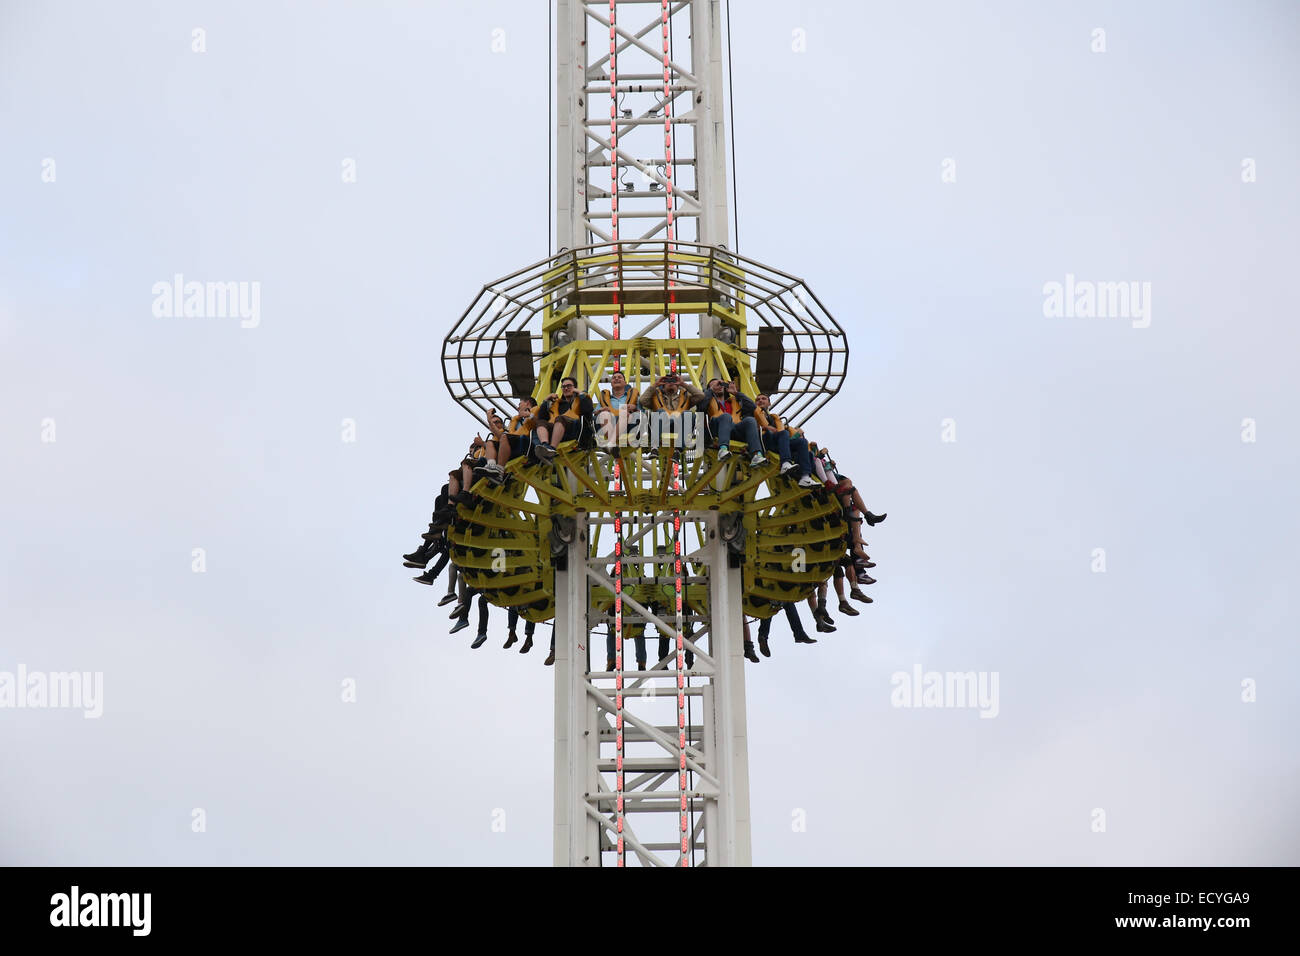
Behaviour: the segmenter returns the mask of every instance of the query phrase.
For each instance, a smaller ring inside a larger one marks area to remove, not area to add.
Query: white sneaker
[[[806,488],[816,488],[821,486],[821,482],[810,475],[804,475],[798,482],[799,487]]]
[[[726,461],[730,456],[730,451],[729,446],[723,445],[718,448],[717,459],[719,461]]]
[[[760,467],[767,464],[767,457],[765,453],[760,452],[754,454],[749,463],[751,467]]]
[[[780,474],[785,475],[797,466],[793,461],[786,461],[781,464],[780,469]]]

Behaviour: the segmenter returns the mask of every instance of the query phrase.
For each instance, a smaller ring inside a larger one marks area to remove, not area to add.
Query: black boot
[[[759,663],[760,661],[755,651],[754,644],[750,641],[744,641],[744,654],[745,658],[754,663]]]
[[[828,610],[826,599],[818,599],[817,611],[821,616],[824,622],[828,626],[834,626],[834,621],[830,616]]]
[[[875,515],[868,511],[863,514],[868,526],[874,526],[879,523],[883,522],[886,518],[888,514]]]

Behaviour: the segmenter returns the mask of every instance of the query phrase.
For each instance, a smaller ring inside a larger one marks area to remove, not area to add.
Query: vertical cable
[[[551,0],[547,0],[548,17],[547,46],[547,65],[546,84],[548,113],[547,114],[547,250],[548,260],[552,252],[552,206],[553,200],[552,189],[553,172],[552,167],[553,155],[552,138],[554,125],[552,111],[552,58],[553,54],[552,39],[552,13]]]
[[[734,76],[732,66],[732,50],[730,8],[730,0],[726,0],[726,21],[728,68],[728,79],[727,83],[731,116],[730,118],[732,174],[731,178],[732,190],[732,203],[734,227],[733,244],[733,251],[739,254],[738,227],[738,213],[736,173],[736,149],[735,145],[736,131],[734,116]]]

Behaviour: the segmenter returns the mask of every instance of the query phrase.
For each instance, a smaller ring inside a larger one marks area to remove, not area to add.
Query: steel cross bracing
[[[618,218],[629,221],[620,238],[630,252],[642,241],[665,236],[668,224],[665,195],[672,196],[678,239],[729,248],[720,0],[681,0],[667,4],[670,53],[665,94],[661,2],[618,2],[612,19],[609,0],[557,0],[557,248],[562,251],[612,241],[613,191],[618,190]],[[615,26],[617,66],[613,95],[617,148],[611,156],[611,18]],[[664,135],[666,118],[672,135]]]
[[[718,534],[718,512],[682,512],[688,532],[683,548],[687,584],[701,595],[683,615],[686,648],[695,657],[688,671],[674,668],[675,649],[659,658],[655,633],[668,637],[675,633],[675,615],[669,609],[673,584],[672,555],[663,548],[671,533],[669,514],[628,516],[625,583],[639,583],[641,598],[623,597],[624,631],[645,627],[648,670],[626,669],[622,710],[625,760],[623,834],[628,862],[651,866],[750,864],[748,780],[740,600],[740,571],[729,566],[727,547]],[[568,571],[557,575],[556,640],[555,864],[578,866],[613,865],[617,856],[615,674],[603,670],[605,629],[611,615],[601,610],[613,591],[613,554],[599,545],[600,532],[612,524],[612,517],[581,516],[567,554]],[[680,727],[676,717],[679,689],[689,700],[690,720]],[[687,808],[687,858],[683,860],[680,821],[683,800]],[[643,599],[648,585],[664,596],[660,602]],[[684,755],[688,782],[682,790],[678,772]]]

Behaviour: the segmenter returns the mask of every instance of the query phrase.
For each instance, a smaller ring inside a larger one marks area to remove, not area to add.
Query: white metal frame
[[[573,249],[610,241],[610,147],[609,0],[557,0],[557,249]],[[672,171],[678,239],[729,248],[725,123],[719,0],[672,0],[669,19],[673,41],[669,88],[674,143]],[[664,237],[667,225],[664,192],[670,181],[660,170],[667,166],[662,110],[664,103],[660,41],[661,3],[619,2],[617,8],[619,110],[631,110],[631,117],[618,117],[618,161],[623,181],[634,188],[620,193],[620,220],[644,220],[648,227],[625,245],[633,250],[640,241]]]
[[[719,0],[669,0],[669,65],[664,84],[663,3],[619,2],[615,10],[617,85],[610,89],[610,0],[557,0],[557,248],[562,252],[613,240],[611,190],[618,190],[618,220],[636,225],[622,233],[619,247],[631,253],[644,243],[682,240],[727,249],[729,239]],[[698,540],[686,559],[697,579],[701,570],[708,581],[707,613],[689,615],[695,666],[679,673],[674,654],[644,672],[627,670],[631,655],[625,652],[622,716],[625,730],[624,839],[627,861],[648,865],[748,865],[751,861],[743,648],[742,569],[730,567],[727,545],[719,537],[717,511],[684,513]],[[591,585],[614,589],[608,574],[612,556],[592,553],[591,530],[610,516],[580,513],[573,541],[567,544],[567,568],[556,572],[555,864],[575,866],[607,865],[617,860],[614,764],[615,675],[591,666],[603,666],[604,625],[592,613]],[[676,712],[680,679],[691,702],[685,754],[691,783],[682,791],[677,771],[681,761]],[[624,633],[637,620],[675,634],[673,626],[633,599],[623,600]],[[645,540],[655,542],[655,528],[672,517],[665,513],[632,518]],[[688,852],[681,853],[680,813],[683,796],[690,806]],[[666,562],[670,557],[652,544],[646,555],[627,564]],[[588,339],[593,331],[585,318],[569,325],[574,339]],[[672,726],[664,727],[659,704],[672,701]],[[611,156],[611,108],[616,109],[617,152]],[[669,235],[666,193],[673,198],[674,235]],[[718,324],[701,319],[700,335],[714,336]],[[664,132],[666,104],[672,137]]]
[[[691,781],[685,794],[690,808],[690,855],[683,862],[676,825],[682,796],[676,772],[681,755],[674,724],[665,726],[662,715],[675,706],[678,675],[670,655],[644,671],[626,669],[623,712],[627,745],[624,833],[628,862],[648,866],[751,864],[740,568],[729,568],[727,547],[718,534],[718,512],[687,512],[684,517],[705,538],[686,555],[694,581],[708,579],[709,613],[690,616],[693,634],[686,644],[695,654],[694,666],[683,674],[692,706],[685,753]],[[613,555],[591,555],[590,528],[610,519],[593,516],[581,519],[567,555],[567,571],[556,571],[555,864],[562,866],[612,865],[616,859],[614,796],[614,674],[603,670],[604,624],[589,613],[588,583],[613,588],[607,570]],[[647,646],[652,640],[650,627],[671,633],[673,624],[631,598],[624,598],[624,628],[637,621],[647,624]],[[671,519],[666,514],[644,518],[638,527],[641,535]],[[627,559],[631,564],[665,563],[668,555],[652,553]],[[631,638],[626,638],[625,658],[631,664]]]

